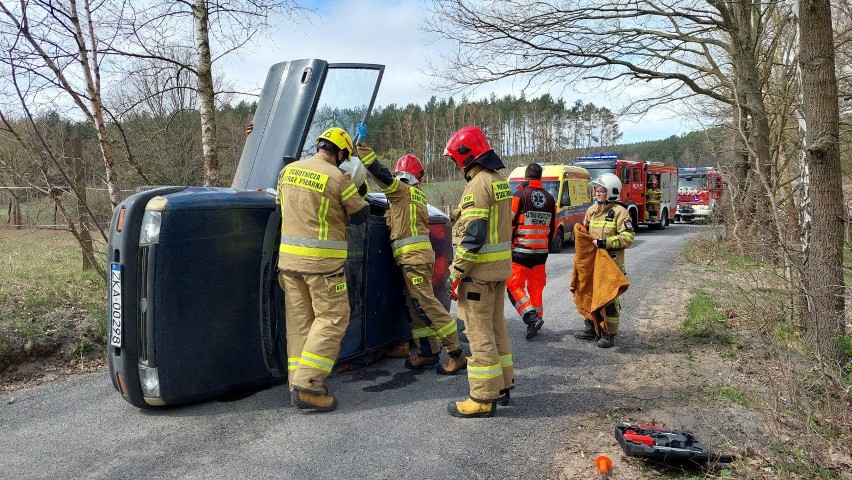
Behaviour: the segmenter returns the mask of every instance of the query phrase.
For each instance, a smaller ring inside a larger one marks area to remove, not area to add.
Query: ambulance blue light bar
[[[619,159],[618,153],[614,152],[608,152],[606,153],[595,153],[585,156],[577,157],[577,160],[615,160]]]

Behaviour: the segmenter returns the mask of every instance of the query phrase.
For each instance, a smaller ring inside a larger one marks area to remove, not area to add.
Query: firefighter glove
[[[460,277],[454,275],[450,275],[448,282],[447,292],[451,299],[452,300],[458,300],[458,287],[460,283],[461,279]]]
[[[607,244],[606,239],[604,238],[600,239],[597,239],[593,241],[596,247],[601,248],[606,248]]]
[[[356,145],[356,152],[360,160],[363,165],[369,167],[373,163],[374,163],[377,157],[373,149],[368,146],[361,139]]]
[[[356,130],[357,131],[356,136],[355,143],[361,142],[365,140],[367,133],[367,127],[366,123],[362,122],[357,125]]]

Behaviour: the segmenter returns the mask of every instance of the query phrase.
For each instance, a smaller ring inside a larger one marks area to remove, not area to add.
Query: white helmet
[[[606,200],[611,202],[620,201],[620,192],[622,184],[619,178],[614,173],[604,173],[599,176],[590,182],[590,187],[593,188],[603,187],[607,189],[607,195]]]
[[[350,158],[342,162],[339,166],[340,170],[345,173],[349,173],[355,186],[359,188],[363,185],[366,179],[367,171],[366,169],[359,159],[350,157]]]

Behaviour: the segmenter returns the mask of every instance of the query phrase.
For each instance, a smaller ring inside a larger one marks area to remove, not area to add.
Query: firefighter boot
[[[574,333],[574,337],[581,340],[592,341],[598,338],[596,335],[593,322],[588,319],[584,319],[585,329],[582,331],[578,331]]]
[[[427,355],[418,354],[407,359],[405,363],[405,367],[409,369],[421,369],[432,366],[438,364],[440,359],[439,354]]]
[[[527,327],[526,335],[526,339],[529,340],[536,336],[543,325],[543,320],[534,312],[528,312],[524,315],[523,320]]]
[[[597,346],[601,348],[612,348],[615,344],[615,340],[616,334],[606,335],[608,334],[603,334],[597,342]]]
[[[294,390],[291,395],[291,401],[294,406],[303,409],[312,409],[321,412],[325,412],[335,410],[338,404],[336,399],[326,393],[318,393],[302,390]]]
[[[492,417],[495,415],[496,407],[496,402],[480,402],[469,398],[461,402],[450,402],[447,407],[448,411],[452,416],[462,418],[483,418]]]
[[[443,365],[439,364],[436,368],[437,373],[444,375],[454,375],[461,371],[466,369],[467,363],[467,359],[461,347],[449,352],[449,358],[446,364]]]

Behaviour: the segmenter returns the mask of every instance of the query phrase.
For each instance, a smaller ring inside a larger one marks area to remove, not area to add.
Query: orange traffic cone
[[[598,455],[595,460],[595,464],[602,480],[609,480],[612,467],[612,461],[608,456],[604,455]]]

